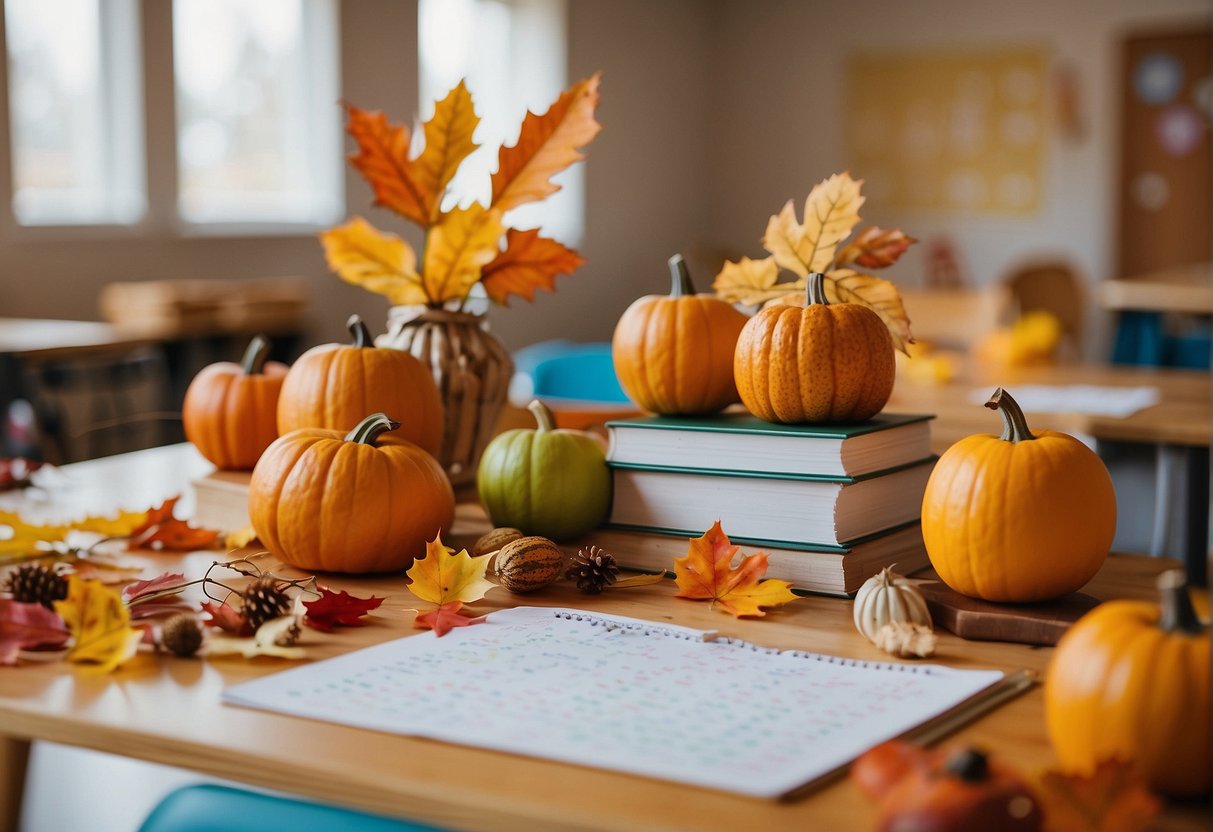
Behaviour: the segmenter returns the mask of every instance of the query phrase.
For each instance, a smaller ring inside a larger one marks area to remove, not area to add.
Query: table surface
[[[1001,385],[1014,395],[1016,385],[1087,385],[1118,387],[1156,386],[1161,402],[1125,418],[1095,416],[1072,413],[1027,413],[1032,429],[1046,428],[1084,434],[1099,440],[1209,447],[1212,422],[1210,372],[1204,371],[1116,366],[1100,364],[1060,364],[999,368],[969,360],[962,363],[956,378],[943,384],[916,383],[900,374],[886,409],[897,412],[923,412],[937,414],[932,426],[933,447],[939,453],[961,438],[976,433],[1001,433],[999,416],[968,399],[973,390],[989,390]]]
[[[1207,315],[1213,313],[1213,265],[1206,263],[1173,268],[1128,278],[1104,281],[1096,286],[1096,296],[1104,309],[1185,313]]]
[[[0,318],[0,354],[19,354],[29,356],[43,356],[61,352],[78,352],[141,343],[144,339],[123,334],[115,327],[107,323],[95,321],[7,318]]]
[[[188,768],[231,779],[456,828],[495,829],[610,829],[867,828],[875,812],[847,780],[788,805],[609,772],[220,705],[221,689],[289,666],[275,659],[189,660],[142,654],[111,676],[99,676],[60,662],[4,669],[0,706],[0,764],[27,740],[55,741]],[[803,649],[870,660],[888,660],[854,631],[848,600],[806,597],[759,620],[738,621],[703,604],[673,598],[673,582],[657,585],[585,597],[563,586],[524,599],[496,589],[472,610],[486,612],[521,603],[577,607],[718,631],[774,647]],[[189,446],[173,446],[65,467],[49,492],[0,493],[0,508],[20,508],[42,514],[139,507],[180,490],[209,467]],[[1031,772],[1055,763],[1044,734],[1042,696],[1039,687],[957,733],[949,742],[980,744]],[[325,634],[305,629],[304,646],[317,659],[414,633],[403,576],[333,578],[325,582],[357,593],[387,596],[368,626]],[[954,666],[1044,671],[1052,650],[1011,644],[967,642],[942,632],[935,661]],[[1152,577],[1175,561],[1114,555],[1086,591],[1102,598],[1151,596]],[[172,568],[196,577],[223,552],[130,555],[151,576]],[[465,502],[459,506],[452,539],[463,546],[488,527],[479,506]],[[1207,829],[1207,806],[1170,807],[1160,829]],[[270,561],[264,564],[284,574],[299,574]]]

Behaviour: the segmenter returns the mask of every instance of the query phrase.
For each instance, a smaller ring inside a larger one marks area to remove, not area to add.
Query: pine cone
[[[619,569],[614,557],[596,546],[590,545],[579,550],[566,572],[566,578],[575,581],[579,590],[587,594],[598,594],[615,582]]]
[[[21,566],[11,573],[5,589],[13,596],[13,600],[23,603],[38,603],[49,609],[54,610],[54,601],[66,599],[68,591],[68,580],[51,567],[36,564]]]
[[[179,657],[192,657],[202,644],[202,626],[194,615],[190,613],[179,613],[168,619],[164,624],[161,631],[161,645]]]
[[[266,622],[289,614],[293,606],[292,600],[276,579],[268,576],[256,580],[243,591],[243,613],[254,632]]]

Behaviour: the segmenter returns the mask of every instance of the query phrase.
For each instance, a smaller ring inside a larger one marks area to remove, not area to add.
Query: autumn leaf
[[[827,301],[831,303],[857,303],[869,307],[885,322],[896,348],[907,354],[907,344],[913,342],[909,321],[900,295],[895,285],[890,281],[870,275],[858,273],[848,269],[838,269],[827,274],[824,288]]]
[[[12,532],[7,539],[0,540],[0,561],[21,558],[39,550],[39,544],[62,543],[70,532],[91,532],[107,537],[128,537],[144,520],[147,512],[131,512],[123,511],[112,517],[98,516],[88,516],[82,519],[64,523],[38,524],[25,521],[16,512],[0,511],[0,527],[8,527]]]
[[[492,176],[492,206],[503,213],[524,203],[542,200],[560,188],[549,180],[552,176],[585,157],[578,150],[589,144],[602,128],[593,115],[599,99],[600,72],[565,91],[543,116],[528,112],[523,122],[518,139],[514,146],[502,146],[499,151],[498,169]]]
[[[73,638],[67,657],[69,661],[95,664],[99,672],[110,672],[134,655],[142,638],[142,632],[131,627],[129,610],[117,593],[97,581],[83,580],[73,574],[69,579],[67,599],[54,602],[55,610],[64,621]]]
[[[227,532],[224,537],[224,547],[229,550],[239,549],[247,547],[258,541],[256,532],[250,525],[243,528]]]
[[[777,284],[780,269],[773,256],[760,260],[743,257],[739,262],[726,262],[713,283],[713,288],[719,297],[729,302],[753,306],[760,305],[794,291],[805,292],[806,280],[802,279],[793,283]]]
[[[201,604],[202,611],[208,614],[209,618],[203,623],[234,635],[244,637],[251,636],[253,632],[250,622],[241,610],[230,605],[225,601],[221,603],[206,601]]]
[[[267,621],[261,625],[251,639],[228,636],[212,636],[207,639],[204,653],[209,657],[219,657],[237,655],[249,658],[263,656],[293,660],[306,658],[306,651],[302,648],[294,646],[299,634],[299,626],[295,616],[289,615]]]
[[[107,586],[123,586],[137,579],[144,571],[142,566],[115,561],[105,560],[94,556],[87,559],[77,559],[69,568],[68,574],[73,575],[83,580],[93,580]]]
[[[409,157],[411,137],[410,131],[406,125],[390,123],[382,111],[367,111],[347,104],[347,131],[359,145],[359,152],[350,157],[350,161],[373,188],[376,204],[390,209],[424,228],[431,224],[439,194],[431,191],[423,184],[421,171]]]
[[[141,619],[190,608],[190,605],[180,598],[180,593],[184,591],[186,582],[183,574],[167,572],[152,579],[134,582],[125,587],[121,596],[131,612],[132,619]]]
[[[825,272],[830,269],[838,244],[848,236],[860,219],[858,211],[865,199],[860,192],[862,180],[854,180],[845,172],[831,177],[813,187],[806,201],[804,223],[798,223],[792,201],[787,202],[781,212],[770,219],[763,241],[764,246],[774,257],[778,265],[793,272],[802,278],[806,278],[809,272]]]
[[[414,626],[419,629],[432,629],[437,637],[441,637],[456,627],[469,626],[482,623],[487,619],[487,615],[475,617],[470,617],[460,613],[463,601],[453,601],[439,605],[437,609],[418,613],[414,622]]]
[[[424,293],[430,304],[440,304],[448,300],[466,297],[472,285],[480,279],[482,270],[500,252],[500,243],[504,230],[500,211],[486,208],[475,202],[464,208],[457,208],[444,215],[439,223],[429,230],[426,242],[422,277]]]
[[[561,274],[570,274],[586,262],[577,253],[557,241],[539,236],[539,231],[509,229],[506,234],[507,246],[482,271],[481,280],[490,298],[501,305],[508,306],[508,295],[515,294],[533,302],[536,289],[555,291],[555,278]]]
[[[1107,760],[1100,763],[1090,777],[1048,771],[1039,778],[1037,792],[1043,804],[1046,832],[1136,832],[1149,828],[1160,809],[1160,802],[1147,788],[1139,773],[1132,766],[1117,760]]]
[[[384,599],[379,597],[359,598],[351,595],[345,591],[336,592],[326,587],[319,587],[321,597],[314,601],[302,601],[306,611],[304,623],[315,629],[326,632],[331,632],[338,626],[361,626],[365,624],[361,619],[369,612],[379,607]]]
[[[424,192],[433,195],[428,218],[430,225],[439,218],[441,198],[461,162],[480,146],[473,142],[473,134],[480,120],[475,112],[471,96],[463,80],[441,101],[436,103],[434,116],[424,124],[425,148],[415,162],[416,178]]]
[[[23,603],[7,599],[0,599],[0,666],[16,665],[20,650],[39,647],[58,647],[66,643],[70,635],[61,617],[38,603]]]
[[[393,305],[424,305],[428,300],[416,267],[416,256],[409,244],[395,235],[381,232],[361,217],[356,217],[345,224],[323,232],[319,235],[324,249],[328,265],[342,280],[388,298]]]
[[[720,522],[716,521],[710,530],[700,537],[691,540],[687,556],[675,559],[676,582],[679,589],[677,597],[713,601],[736,617],[766,615],[759,607],[780,605],[796,599],[791,591],[789,582],[774,579],[760,580],[767,570],[767,553],[757,553],[746,556],[736,569],[730,564],[739,547],[732,545],[722,530]]]
[[[469,603],[479,600],[496,585],[484,578],[488,563],[488,557],[472,558],[465,548],[457,553],[443,544],[439,536],[427,544],[426,555],[416,560],[413,565],[406,573],[412,581],[408,588],[418,598],[443,606],[453,601]]]
[[[147,549],[177,551],[193,551],[213,547],[219,538],[219,531],[193,527],[183,520],[174,517],[173,512],[179,497],[174,497],[164,501],[160,506],[149,510],[143,523],[131,531],[127,549]]]
[[[864,229],[850,242],[837,253],[834,264],[836,268],[853,264],[865,268],[885,268],[896,262],[917,240],[905,234],[899,229],[883,229],[877,226],[871,226]]]

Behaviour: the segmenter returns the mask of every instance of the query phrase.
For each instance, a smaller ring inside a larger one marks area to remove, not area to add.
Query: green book
[[[930,457],[930,415],[882,413],[865,422],[843,425],[787,425],[765,422],[745,413],[728,413],[709,417],[645,417],[607,422],[610,444],[607,461],[613,465],[692,470],[712,469],[763,475],[813,475],[827,477],[857,477],[917,462]]]

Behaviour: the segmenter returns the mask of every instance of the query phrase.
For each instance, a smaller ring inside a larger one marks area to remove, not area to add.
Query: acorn
[[[201,624],[192,613],[178,613],[167,620],[162,627],[160,642],[163,647],[179,657],[191,657],[195,655],[202,643],[203,637]]]

